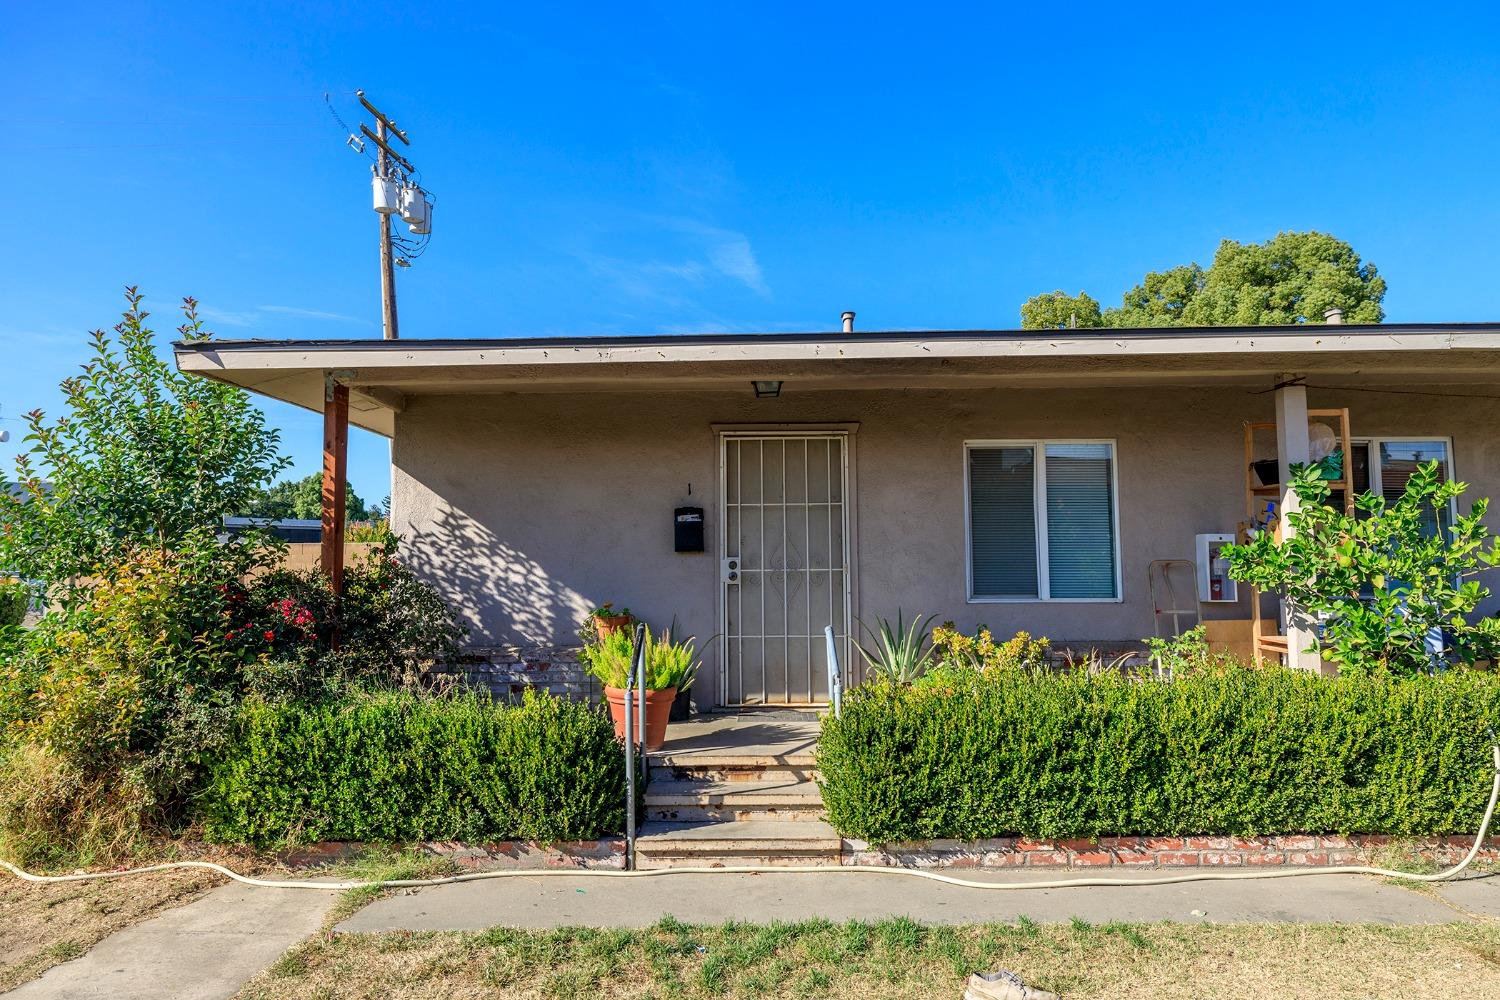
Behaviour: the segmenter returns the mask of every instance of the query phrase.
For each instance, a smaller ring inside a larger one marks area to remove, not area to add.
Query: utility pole
[[[391,242],[392,233],[391,214],[379,212],[382,309],[384,340],[398,340],[399,333],[394,270],[394,255]],[[386,126],[382,116],[377,113],[377,171],[382,178],[389,178],[389,160],[385,148]]]
[[[417,169],[390,145],[389,139],[393,137],[409,147],[410,139],[395,123],[372,104],[361,90],[356,92],[361,104],[376,119],[374,131],[361,122],[359,132],[377,148],[373,180],[374,208],[380,215],[380,256],[383,332],[385,340],[393,340],[399,337],[395,282],[395,266],[409,266],[408,256],[414,256],[425,247],[425,241],[415,244],[405,238],[393,236],[392,215],[399,213],[412,233],[422,236],[430,235],[431,200],[423,189],[411,180]],[[398,258],[396,249],[401,249],[403,255]]]

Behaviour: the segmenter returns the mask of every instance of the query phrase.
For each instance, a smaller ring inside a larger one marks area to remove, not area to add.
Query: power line
[[[420,172],[404,154],[391,145],[392,139],[410,147],[409,136],[366,98],[363,90],[355,92],[362,106],[375,120],[375,128],[360,122],[357,132],[349,127],[325,93],[325,102],[334,120],[345,135],[345,143],[361,155],[373,157],[372,176],[373,207],[380,217],[380,264],[382,299],[382,323],[385,340],[399,339],[399,327],[396,303],[395,266],[406,267],[424,252],[430,241],[433,198],[420,184]],[[396,216],[418,240],[392,231]]]

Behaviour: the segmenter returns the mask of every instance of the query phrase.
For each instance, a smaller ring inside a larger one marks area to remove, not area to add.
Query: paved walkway
[[[288,948],[317,932],[339,894],[335,892],[257,888],[230,882],[189,904],[173,909],[107,937],[78,959],[53,967],[41,977],[4,995],[8,1000],[228,1000],[252,977],[275,961]]]
[[[1076,917],[1096,924],[1119,921],[1429,924],[1500,917],[1500,876],[1482,876],[1446,884],[1431,894],[1365,877],[1315,876],[1257,881],[992,892],[885,874],[822,874],[686,875],[629,880],[576,877],[516,877],[428,889],[378,900],[339,925],[339,931],[478,930],[497,925],[546,928],[565,925],[644,927],[669,914],[690,923],[719,923],[730,919],[757,922],[825,917],[834,921],[906,916],[925,922],[954,924],[1005,921],[1064,922]],[[105,939],[84,955],[5,995],[8,1000],[226,1000],[288,948],[316,932],[339,894],[230,885]],[[969,873],[975,880],[1039,881],[1062,873]]]
[[[788,921],[822,916],[835,921],[905,916],[924,922],[952,924],[1014,921],[1023,916],[1038,922],[1066,922],[1075,917],[1097,924],[1112,921],[1210,923],[1230,922],[1432,924],[1468,919],[1464,911],[1500,917],[1500,879],[1488,878],[1451,885],[1441,891],[1442,898],[1361,876],[1313,876],[1255,881],[1190,883],[1168,886],[1110,887],[1007,891],[977,890],[887,874],[779,874],[755,875],[681,875],[632,880],[573,877],[509,878],[441,887],[379,900],[337,926],[342,931],[429,930],[478,930],[497,925],[544,928],[572,925],[641,927],[668,915],[689,923]],[[964,873],[965,878],[999,881],[1037,880],[1059,877],[1067,873]]]

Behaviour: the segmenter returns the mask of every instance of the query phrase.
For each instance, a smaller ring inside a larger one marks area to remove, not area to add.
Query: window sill
[[[969,596],[966,600],[967,604],[1120,604],[1124,603],[1124,597],[1104,598],[1048,598],[1026,597],[985,597]]]

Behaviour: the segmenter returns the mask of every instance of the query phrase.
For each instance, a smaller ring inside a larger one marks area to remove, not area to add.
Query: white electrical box
[[[1196,539],[1196,557],[1198,600],[1203,603],[1230,603],[1238,601],[1237,584],[1229,575],[1229,561],[1221,553],[1222,548],[1234,544],[1235,538],[1233,534],[1197,534]]]

